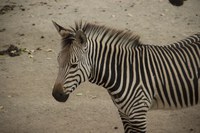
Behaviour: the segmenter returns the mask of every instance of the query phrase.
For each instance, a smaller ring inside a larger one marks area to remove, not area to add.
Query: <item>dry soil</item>
[[[20,56],[12,57],[5,55],[0,55],[0,133],[122,133],[123,129],[122,124],[118,115],[117,111],[105,89],[89,83],[85,83],[78,87],[66,103],[58,103],[51,95],[52,87],[55,81],[58,71],[56,58],[60,48],[60,38],[55,29],[51,21],[53,20],[66,27],[74,25],[74,21],[81,20],[97,23],[119,29],[130,30],[141,37],[142,42],[150,44],[163,45],[177,41],[195,33],[200,32],[200,0],[187,0],[182,7],[175,7],[169,4],[168,0],[74,0],[0,0],[0,50],[5,50],[12,44],[22,49],[23,51]],[[177,110],[156,110],[148,112],[148,133],[200,133],[200,105],[192,108]]]

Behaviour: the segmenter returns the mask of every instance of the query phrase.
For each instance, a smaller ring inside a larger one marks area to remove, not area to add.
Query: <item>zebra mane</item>
[[[105,32],[107,34],[105,35],[109,38],[110,37],[116,36],[114,37],[119,41],[124,43],[119,44],[121,45],[127,45],[136,46],[141,45],[140,40],[139,41],[140,37],[138,35],[134,35],[132,32],[123,30],[118,30],[113,28],[107,27],[103,25],[99,25],[91,23],[84,23],[84,25],[82,21],[79,22],[75,22],[75,27],[69,27],[71,28],[70,30],[74,33],[72,34],[76,34],[77,31],[83,31],[87,36],[87,34],[98,35],[103,34],[101,35],[102,37]]]

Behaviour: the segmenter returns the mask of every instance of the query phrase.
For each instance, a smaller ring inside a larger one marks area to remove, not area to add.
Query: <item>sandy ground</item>
[[[9,5],[7,10],[1,10],[0,15],[0,50],[6,49],[11,44],[15,45],[21,48],[26,48],[29,52],[23,52],[21,56],[11,57],[7,55],[0,56],[0,133],[95,133],[123,133],[123,128],[116,109],[105,89],[89,83],[84,83],[74,92],[66,103],[59,103],[53,99],[51,95],[52,87],[58,72],[56,58],[60,48],[60,38],[52,24],[51,19],[64,26],[74,25],[74,21],[82,19],[89,22],[94,22],[106,25],[120,29],[130,30],[141,36],[142,42],[152,44],[167,44],[184,38],[200,31],[200,0],[189,0],[181,7],[175,7],[169,4],[167,0],[98,0],[50,0],[32,0],[0,0],[0,7],[5,9],[5,5]],[[200,133],[200,106],[196,106],[191,108],[179,110],[156,110],[148,112],[148,133]]]

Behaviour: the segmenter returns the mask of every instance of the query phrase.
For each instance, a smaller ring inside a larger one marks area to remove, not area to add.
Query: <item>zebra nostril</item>
[[[62,97],[64,95],[61,93],[58,95]]]

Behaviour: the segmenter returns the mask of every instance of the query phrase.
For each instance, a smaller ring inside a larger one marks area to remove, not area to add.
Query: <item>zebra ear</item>
[[[57,30],[61,37],[64,38],[68,36],[69,35],[69,31],[68,31],[64,28],[56,23],[57,22],[52,21],[52,22]]]
[[[86,42],[87,41],[86,36],[84,32],[80,30],[79,29],[76,33],[75,38],[77,42],[84,45]]]

